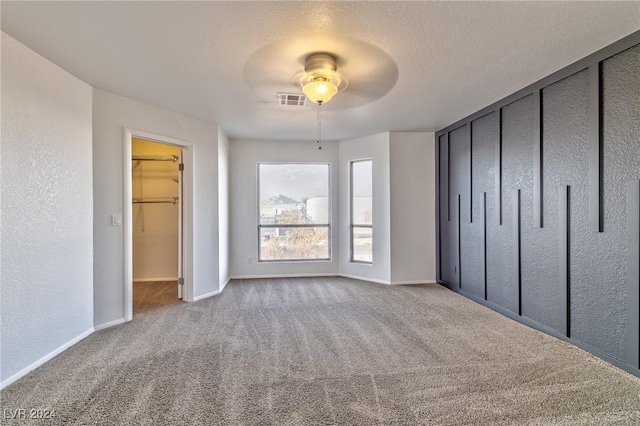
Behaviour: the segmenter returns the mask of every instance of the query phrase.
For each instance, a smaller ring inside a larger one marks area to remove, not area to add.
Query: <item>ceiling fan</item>
[[[323,52],[309,54],[306,58],[304,72],[299,77],[299,81],[303,92],[307,99],[317,104],[317,139],[318,149],[322,151],[321,138],[321,106],[332,99],[335,94],[347,87],[348,83],[346,78],[337,72],[337,66],[335,56],[329,53]]]
[[[335,56],[329,53],[322,52],[311,54],[306,58],[304,72],[300,78],[300,83],[303,92],[308,99],[319,105],[329,102],[333,96],[347,87],[348,83],[347,79],[337,72],[337,66]]]
[[[333,113],[370,104],[389,93],[396,83],[399,75],[397,66],[392,57],[380,48],[364,41],[344,36],[317,35],[301,35],[265,45],[253,52],[246,60],[243,67],[243,76],[248,86],[258,97],[267,109],[277,110],[279,114],[293,114],[292,108],[280,109],[281,106],[294,105],[303,106],[304,104],[274,102],[275,98],[280,99],[279,94],[292,95],[303,95],[303,86],[309,85],[308,89],[321,87],[325,83],[330,83],[337,88],[331,101],[330,108]],[[315,102],[316,97],[309,92],[305,97],[309,101]],[[325,86],[328,93],[333,92],[333,88]]]

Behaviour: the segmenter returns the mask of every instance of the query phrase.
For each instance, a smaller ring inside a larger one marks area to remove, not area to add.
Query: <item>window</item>
[[[372,263],[372,239],[373,235],[372,224],[372,160],[351,161],[350,168],[350,178],[351,188],[350,193],[351,231],[351,262]]]
[[[326,163],[259,163],[258,167],[259,219],[258,225],[259,245],[259,262],[272,261],[328,260],[331,256],[330,203],[330,165]]]

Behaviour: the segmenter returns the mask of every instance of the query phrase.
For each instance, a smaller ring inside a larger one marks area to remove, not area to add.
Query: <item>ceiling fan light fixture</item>
[[[317,104],[322,104],[327,102],[339,91],[345,88],[347,84],[346,80],[337,71],[336,59],[333,55],[326,53],[315,53],[310,55],[306,58],[304,74],[301,79],[300,83],[302,87],[302,90],[308,99]]]
[[[303,85],[302,90],[306,97],[313,102],[320,104],[328,102],[338,91],[338,87],[330,80],[324,77],[315,77],[309,82]]]
[[[332,54],[320,52],[306,56],[304,73],[298,78],[303,92],[307,99],[317,104],[317,139],[318,149],[322,151],[322,135],[321,110],[322,105],[330,100],[337,92],[346,88],[348,81],[337,72],[337,66],[336,59]]]

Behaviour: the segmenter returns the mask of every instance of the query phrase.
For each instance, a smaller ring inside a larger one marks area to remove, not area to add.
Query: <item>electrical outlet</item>
[[[251,264],[253,260],[252,256],[248,256],[247,259],[247,264]]]

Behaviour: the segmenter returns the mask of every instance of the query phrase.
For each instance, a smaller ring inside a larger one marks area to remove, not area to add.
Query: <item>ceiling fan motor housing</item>
[[[336,58],[328,53],[315,53],[307,57],[305,64],[305,72],[314,74],[317,73],[321,74],[323,71],[332,73],[336,72],[337,68],[336,63]]]

